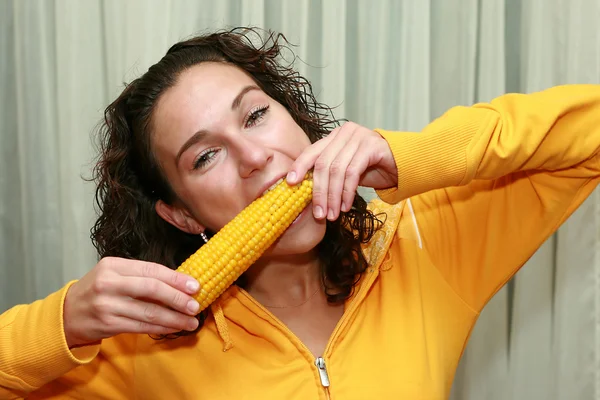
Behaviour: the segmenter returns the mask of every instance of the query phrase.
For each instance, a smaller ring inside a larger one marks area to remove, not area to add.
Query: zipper
[[[325,361],[322,357],[318,357],[315,361],[315,364],[319,372],[321,383],[324,388],[328,388],[330,384],[325,362]]]
[[[326,399],[330,400],[330,396],[329,389],[330,383],[325,361],[323,357],[317,357],[315,360],[315,366],[316,366],[319,373],[320,380],[326,395]]]

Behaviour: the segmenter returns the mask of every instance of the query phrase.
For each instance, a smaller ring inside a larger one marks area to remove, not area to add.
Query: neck
[[[320,262],[315,251],[307,254],[272,258],[265,260],[260,260],[256,263],[246,272],[247,282],[246,290],[262,304],[278,306],[294,306],[307,300],[321,288],[320,271]]]

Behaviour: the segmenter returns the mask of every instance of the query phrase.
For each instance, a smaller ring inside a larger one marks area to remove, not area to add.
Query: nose
[[[246,138],[242,138],[235,141],[237,142],[235,147],[238,154],[239,164],[239,172],[241,177],[245,178],[249,177],[256,172],[264,169],[273,158],[273,150],[260,143],[258,143]]]

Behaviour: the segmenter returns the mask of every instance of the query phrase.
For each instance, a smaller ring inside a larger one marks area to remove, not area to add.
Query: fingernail
[[[195,313],[199,308],[199,304],[198,302],[194,300],[190,300],[187,305],[188,310]]]
[[[291,183],[291,182],[295,181],[296,177],[296,173],[293,171],[292,171],[287,174],[286,180]]]
[[[192,331],[196,329],[198,325],[198,320],[194,319],[189,320],[188,325],[188,330],[192,330]]]
[[[343,212],[347,212],[348,211],[345,203],[343,202],[342,201],[341,209]]]
[[[191,293],[196,292],[199,288],[199,283],[195,280],[188,280],[186,283],[186,287]]]
[[[321,207],[320,206],[316,206],[314,215],[315,215],[316,218],[322,218],[323,216],[323,211]]]
[[[334,213],[332,209],[329,209],[328,214],[328,218],[329,220],[333,220],[334,218]]]

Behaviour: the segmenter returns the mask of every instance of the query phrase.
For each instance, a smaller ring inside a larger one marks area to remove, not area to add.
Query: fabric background
[[[487,101],[506,92],[531,92],[562,83],[600,83],[600,0],[301,0],[127,0],[0,0],[0,312],[18,303],[34,301],[61,287],[68,280],[80,277],[97,262],[88,234],[94,219],[93,185],[81,179],[89,176],[95,153],[90,137],[104,110],[126,83],[141,74],[177,40],[217,28],[249,25],[281,31],[296,45],[297,68],[311,80],[320,100],[336,107],[336,115],[370,127],[400,130],[419,130],[449,107]],[[453,399],[600,399],[600,195],[598,190],[488,305],[477,324],[458,371],[453,390]]]

